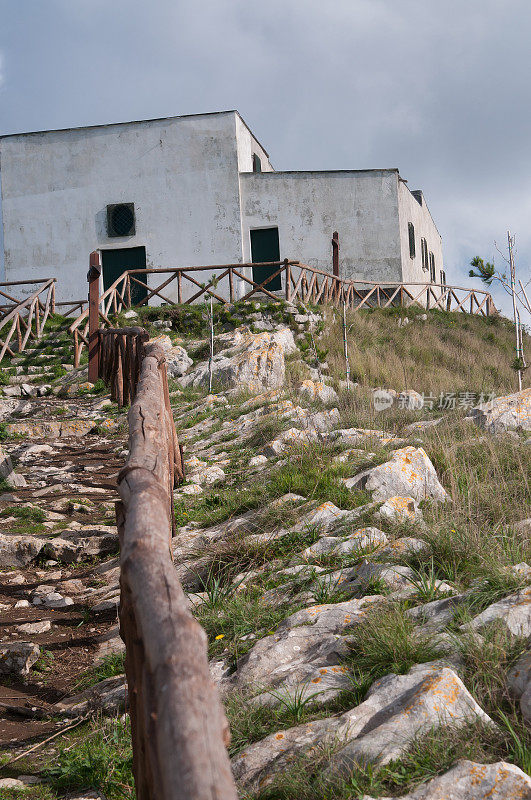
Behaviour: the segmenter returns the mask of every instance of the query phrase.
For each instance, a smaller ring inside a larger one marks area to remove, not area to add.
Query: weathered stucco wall
[[[436,261],[438,280],[442,266],[442,242],[425,203],[421,207],[394,170],[275,173],[266,152],[236,111],[11,136],[0,138],[0,166],[6,281],[54,276],[58,279],[58,299],[86,298],[88,255],[94,249],[116,249],[145,246],[148,266],[165,267],[225,264],[251,260],[250,230],[278,226],[281,258],[297,259],[327,271],[332,271],[332,231],[340,232],[340,276],[360,280],[384,282],[429,280],[429,273],[423,272],[420,239],[425,237]],[[123,202],[135,204],[136,234],[129,237],[108,237],[106,227],[106,205]],[[416,258],[409,257],[408,221],[415,225]],[[196,293],[197,287],[183,281],[184,299]],[[166,296],[176,301],[177,283],[163,290]],[[253,173],[253,153],[260,157],[262,173]],[[251,287],[237,280],[236,289],[240,296]],[[219,284],[218,294],[228,295],[228,280]],[[196,275],[201,284],[209,279],[214,270]],[[150,276],[150,286],[163,281],[162,276]]]
[[[436,278],[436,283],[440,283],[440,271],[443,270],[442,240],[429,211],[423,196],[421,205],[403,181],[399,181],[399,211],[400,239],[403,269],[403,280],[414,282],[430,282],[430,273],[422,268],[422,256],[421,239],[426,238],[428,253],[432,252],[435,258]],[[415,231],[415,259],[410,258],[408,222],[413,223]]]
[[[340,277],[374,281],[399,281],[401,277],[401,257],[398,224],[398,197],[397,188],[398,174],[396,170],[370,170],[364,171],[317,172],[283,172],[241,175],[243,222],[243,250],[245,260],[250,259],[250,229],[278,226],[281,258],[296,259],[327,271],[332,271],[332,249],[331,240],[334,229],[338,231],[340,240]]]
[[[239,172],[253,172],[253,154],[257,154],[260,159],[262,172],[269,172],[273,170],[268,154],[252,133],[240,116],[235,115],[237,147],[238,163]]]
[[[88,254],[94,249],[145,246],[148,266],[200,265],[242,261],[238,162],[236,139],[236,113],[227,112],[136,123],[6,137],[0,140],[0,151],[5,239],[5,267],[7,280],[47,276],[58,277],[58,299],[86,297]],[[134,202],[136,217],[136,234],[130,237],[108,238],[106,231],[106,205],[120,202]]]

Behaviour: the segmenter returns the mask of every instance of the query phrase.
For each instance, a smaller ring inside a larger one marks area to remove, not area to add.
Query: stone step
[[[40,420],[32,422],[17,422],[6,424],[6,432],[10,435],[24,435],[31,439],[50,438],[56,438],[68,436],[73,436],[77,437],[87,435],[98,423],[94,420]]]
[[[42,383],[37,384],[29,383],[25,383],[20,385],[7,386],[3,387],[1,391],[3,396],[8,397],[18,397],[41,396],[47,395],[51,387],[50,384]]]
[[[16,357],[11,360],[11,364],[14,366],[20,365],[26,362],[27,359],[24,357]],[[38,354],[37,357],[41,359],[50,360],[56,359],[58,357],[54,354]],[[25,356],[30,355],[38,351],[25,349],[24,352]]]
[[[40,383],[45,382],[45,378],[50,378],[50,373],[39,372],[31,375],[26,374],[22,374],[9,377],[9,385],[19,385],[27,383]]]
[[[30,376],[44,374],[53,374],[53,368],[48,367],[44,365],[38,366],[33,366],[16,366],[16,375],[26,375]]]

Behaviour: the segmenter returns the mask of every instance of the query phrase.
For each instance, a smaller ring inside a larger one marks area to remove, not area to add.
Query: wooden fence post
[[[337,231],[334,231],[332,238],[332,255],[333,271],[333,275],[339,277],[339,235]]]
[[[99,319],[99,283],[101,271],[100,257],[99,252],[93,251],[90,255],[90,265],[87,277],[89,284],[89,292],[88,296],[89,304],[89,315],[88,378],[89,382],[94,383],[98,380],[99,341],[98,337]]]
[[[290,302],[291,266],[288,259],[284,259],[284,264],[285,268],[284,272],[285,284],[285,296],[286,302]]]

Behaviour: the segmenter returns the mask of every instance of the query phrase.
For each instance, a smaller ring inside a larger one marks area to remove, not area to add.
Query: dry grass
[[[361,386],[393,388],[398,391],[409,389],[427,393],[474,391],[500,394],[516,390],[516,375],[510,365],[514,358],[514,332],[509,322],[501,317],[484,318],[463,314],[429,311],[427,322],[418,319],[423,312],[421,308],[404,310],[396,309],[349,312],[347,316],[349,356],[352,379],[359,382]],[[343,347],[342,314],[338,311],[326,308],[325,332],[319,341],[319,346],[328,350],[327,361],[335,378],[344,378],[345,370]],[[399,317],[409,317],[410,325],[398,327]],[[530,340],[527,336],[523,348],[529,352]],[[528,372],[526,379],[528,386],[530,379]]]

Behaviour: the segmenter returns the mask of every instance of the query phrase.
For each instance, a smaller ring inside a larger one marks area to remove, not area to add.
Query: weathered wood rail
[[[256,295],[277,301],[282,298],[291,303],[343,305],[354,310],[373,307],[410,306],[415,305],[427,309],[437,309],[489,316],[497,312],[490,293],[485,291],[433,283],[380,283],[358,280],[347,280],[297,261],[287,260],[260,264],[271,269],[271,274],[261,283],[254,282],[248,274],[256,264],[248,263],[176,268],[127,269],[98,299],[98,313],[101,326],[112,326],[109,316],[139,305],[146,305],[154,298],[169,305],[188,304],[211,297],[221,303],[244,301]],[[75,319],[69,329],[74,339],[74,365],[78,367],[83,349],[89,342],[89,313],[88,308]],[[279,277],[283,288],[276,293],[268,289]],[[133,297],[139,288],[146,294],[135,304]],[[202,283],[198,280],[203,274],[208,279]],[[185,292],[187,288],[192,287],[190,295]]]
[[[229,740],[228,724],[208,667],[206,634],[191,613],[172,561],[171,542],[173,523],[173,489],[183,478],[182,455],[178,444],[169,398],[164,352],[158,344],[148,344],[146,332],[139,328],[105,330],[100,332],[99,369],[101,377],[109,383],[118,403],[132,402],[129,412],[129,457],[118,477],[118,489],[121,499],[116,505],[117,524],[120,541],[120,633],[126,645],[125,665],[129,697],[133,751],[133,767],[137,800],[237,800],[226,747]]]
[[[144,347],[149,338],[148,333],[142,328],[134,327],[120,329],[110,328],[97,330],[98,342],[97,352],[98,358],[98,375],[110,389],[112,399],[121,407],[133,403],[139,379],[141,366],[144,355]]]
[[[56,301],[55,306],[56,310],[60,309],[61,314],[64,316],[71,316],[75,312],[82,313],[88,305],[88,300],[76,300],[72,301]]]
[[[41,338],[49,314],[55,312],[55,278],[49,278],[32,281],[23,281],[9,282],[0,284],[0,331],[4,331],[0,340],[0,363],[6,354],[12,357],[23,351],[30,339],[35,341]],[[17,287],[16,291],[24,292],[24,288],[30,292],[27,296],[20,298],[13,296],[11,287]]]

